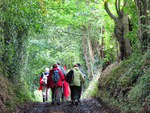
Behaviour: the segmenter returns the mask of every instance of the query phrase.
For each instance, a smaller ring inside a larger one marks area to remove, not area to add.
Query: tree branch
[[[106,11],[111,18],[115,21],[117,18],[117,17],[113,15],[110,11],[108,7],[108,3],[107,0],[104,4],[105,8]]]
[[[60,31],[64,33],[70,34],[78,36],[86,36],[88,35],[84,35],[82,34],[83,35],[75,33],[71,32],[64,31],[62,30],[58,30],[58,33]]]
[[[120,10],[120,0],[118,1],[118,3],[117,3],[117,0],[115,0],[115,8],[116,8],[116,11],[118,15],[118,17],[122,17],[123,16]],[[118,4],[118,5],[117,5]]]

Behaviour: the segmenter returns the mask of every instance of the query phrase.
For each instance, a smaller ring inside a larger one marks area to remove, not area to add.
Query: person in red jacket
[[[63,87],[62,80],[63,82],[65,78],[64,77],[61,71],[61,70],[58,69],[57,67],[58,67],[57,63],[54,63],[53,65],[53,69],[51,69],[48,77],[47,83],[47,87],[50,88],[51,88],[52,94],[52,104],[55,104],[55,99],[57,103],[57,105],[60,105],[60,99],[62,91],[62,85]],[[54,70],[58,70],[59,78],[57,82],[54,82],[51,77],[52,77],[53,72]]]
[[[46,68],[44,72],[44,74],[43,72],[39,78],[39,88],[37,89],[42,90],[43,102],[44,102],[48,101],[49,93],[49,87],[48,89],[46,84],[42,84],[42,82],[41,82],[43,78],[44,77],[48,78],[49,70],[49,68]],[[45,79],[46,81],[48,80],[46,79]]]

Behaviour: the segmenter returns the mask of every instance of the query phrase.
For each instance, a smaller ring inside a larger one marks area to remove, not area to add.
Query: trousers
[[[71,100],[75,100],[75,99],[79,100],[80,99],[81,91],[81,87],[79,86],[70,86],[71,94]]]
[[[48,101],[49,93],[49,88],[45,87],[47,86],[42,85],[42,95],[44,99],[45,97],[46,101]]]
[[[62,93],[62,87],[58,86],[57,87],[53,87],[51,88],[52,94],[52,101],[53,103],[56,99],[57,102],[60,102],[60,98]]]

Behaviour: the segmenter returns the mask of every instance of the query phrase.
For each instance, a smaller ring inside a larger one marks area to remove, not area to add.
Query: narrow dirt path
[[[80,101],[82,102],[77,105],[73,105],[72,106],[71,101],[65,101],[59,105],[51,105],[51,102],[44,102],[46,103],[40,102],[33,102],[27,103],[23,105],[21,105],[21,107],[16,111],[13,113],[120,113],[120,111],[116,109],[111,107],[111,108],[107,106],[103,103],[102,103],[100,99],[96,99],[93,98],[89,99],[85,99]]]

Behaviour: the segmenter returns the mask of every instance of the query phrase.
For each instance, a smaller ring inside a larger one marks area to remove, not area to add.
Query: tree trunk
[[[138,27],[139,25],[138,30],[138,37],[140,41],[140,37],[142,33],[141,28],[142,30],[141,25],[141,20],[140,15],[139,2],[138,0],[135,0],[136,7],[138,19]]]
[[[124,31],[123,33],[124,35],[125,46],[126,50],[125,48],[126,53],[126,57],[127,56],[131,55],[131,47],[129,38],[125,37],[125,36],[129,30],[129,21],[128,14],[127,13],[123,13],[123,19],[122,17]],[[128,7],[129,6],[128,2],[125,2],[124,6]]]
[[[3,37],[4,38],[2,30],[2,27],[0,23],[0,65],[1,67],[2,65],[2,61],[3,51],[2,47],[3,49],[3,39],[4,41]],[[0,21],[1,24],[3,22]]]
[[[116,61],[119,63],[120,58],[119,58],[118,45],[117,39],[115,39],[116,51]]]
[[[150,20],[149,22],[150,18],[148,15],[147,10],[150,10],[150,1],[148,0],[142,0],[144,1],[138,0],[134,0],[136,5],[137,12],[138,18],[138,25],[139,23],[138,33],[139,39],[141,43],[141,50],[143,51],[147,50],[147,47],[150,46],[150,45],[148,45],[150,41],[150,37],[149,39],[150,35],[149,31],[150,29],[149,30]]]
[[[118,16],[119,17],[115,17],[110,11],[108,7],[108,4],[106,0],[105,5],[105,9],[109,15],[115,22],[114,32],[117,39],[119,43],[120,55],[121,60],[122,60],[131,54],[131,47],[129,39],[126,37],[124,37],[125,35],[129,30],[129,20],[128,15],[123,12],[121,12],[120,7],[120,0],[117,6],[117,0],[115,2],[116,9]],[[124,5],[125,6],[127,6],[128,5],[126,1]]]
[[[91,42],[90,37],[90,25],[88,23],[87,31],[88,37],[87,35],[88,45],[90,57],[93,63],[94,60],[93,53],[92,49],[93,51]]]
[[[103,49],[103,33],[104,35],[103,29],[103,25],[101,25],[101,32],[100,30],[101,34],[101,44],[100,53],[101,61],[103,61],[104,56]],[[102,68],[100,69],[104,70],[104,63],[102,62]]]
[[[81,37],[82,41],[82,49],[84,56],[87,68],[88,68],[88,76],[89,80],[92,80],[92,76],[91,67],[90,69],[88,58],[86,52],[86,48],[84,36],[82,35]],[[83,35],[84,32],[83,31],[83,30],[81,30]],[[81,28],[82,29],[82,25]]]
[[[123,34],[124,30],[123,23],[122,22],[122,18],[115,21],[115,23],[114,32],[117,39],[119,43],[120,57],[121,61],[122,60],[127,57],[126,52],[126,46],[124,38],[124,32]]]

